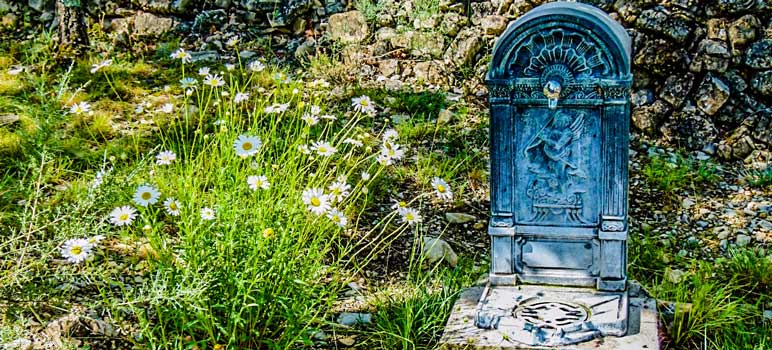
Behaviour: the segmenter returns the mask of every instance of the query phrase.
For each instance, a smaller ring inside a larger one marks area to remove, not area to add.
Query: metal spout
[[[554,80],[550,80],[545,83],[543,90],[543,94],[547,97],[548,101],[548,108],[552,110],[557,109],[557,105],[560,95],[561,91],[561,87],[560,83]]]

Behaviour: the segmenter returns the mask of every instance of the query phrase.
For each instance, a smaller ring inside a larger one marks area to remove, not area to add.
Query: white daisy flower
[[[398,134],[396,130],[392,129],[387,129],[389,130],[384,131],[382,138],[383,138],[384,142],[393,142],[397,140],[398,138]]]
[[[212,208],[208,207],[203,207],[200,211],[200,215],[201,219],[208,221],[214,220],[215,218],[215,212]]]
[[[236,152],[240,157],[245,158],[254,155],[258,152],[260,147],[262,146],[262,142],[259,137],[242,134],[238,136],[237,140],[234,143],[234,148]]]
[[[324,79],[316,79],[310,83],[310,86],[316,88],[325,88],[330,87],[330,84]]]
[[[167,150],[166,151],[162,151],[157,154],[156,157],[157,161],[156,162],[157,165],[170,165],[175,159],[176,161],[176,155],[173,151]]]
[[[323,190],[319,188],[310,188],[303,191],[302,195],[302,199],[308,210],[317,215],[321,215],[328,211],[331,207],[329,197],[323,193]]]
[[[357,97],[352,99],[352,105],[355,111],[367,114],[371,114],[375,112],[375,106],[371,100],[368,96],[362,95],[364,96]]]
[[[212,75],[210,74],[205,77],[203,81],[203,84],[208,85],[212,87],[220,87],[224,85],[225,83],[222,77],[218,74]]]
[[[88,239],[88,242],[92,247],[95,246],[105,239],[105,236],[103,235],[97,235]]]
[[[334,154],[337,150],[336,148],[332,146],[329,142],[328,142],[317,141],[312,143],[310,149],[316,152],[321,156],[328,157]]]
[[[158,201],[161,193],[156,187],[149,185],[139,185],[136,190],[133,197],[133,201],[138,205],[145,207],[149,205],[154,204]]]
[[[395,210],[400,213],[405,209],[407,208],[407,203],[404,201],[397,199],[392,199],[392,202],[394,202],[391,207],[392,210]]]
[[[421,216],[417,210],[412,208],[407,207],[403,209],[400,212],[403,222],[413,225],[422,221],[422,217]]]
[[[449,185],[442,179],[438,177],[434,177],[431,184],[439,198],[445,201],[449,201],[453,199],[453,195]]]
[[[404,150],[400,149],[401,146],[398,144],[383,143],[381,150],[381,154],[393,160],[398,161],[402,159],[404,155]]]
[[[232,47],[238,44],[239,40],[239,38],[238,36],[234,36],[229,39],[228,40],[226,43],[227,46]]]
[[[120,207],[117,207],[112,210],[110,214],[110,221],[113,225],[117,226],[121,226],[130,225],[136,217],[136,209],[130,206],[124,206]]]
[[[254,72],[258,72],[263,71],[266,67],[263,63],[258,60],[256,60],[251,62],[250,62],[248,66],[249,70],[253,71]]]
[[[159,108],[158,111],[164,113],[169,114],[173,112],[174,106],[172,103],[166,103]]]
[[[86,260],[89,256],[91,252],[92,246],[86,239],[70,239],[64,243],[60,250],[62,256],[67,259],[71,263],[76,264]]]
[[[330,198],[335,202],[339,202],[345,199],[350,193],[351,185],[347,184],[345,180],[341,181],[333,182],[328,188],[330,192]]]
[[[238,92],[234,97],[234,103],[238,104],[243,102],[249,99],[250,94],[248,93]]]
[[[328,114],[324,114],[326,115],[323,115],[319,118],[324,119],[329,121],[333,121],[337,119],[334,115]]]
[[[192,60],[192,56],[182,48],[180,48],[169,56],[174,59],[179,59],[184,63],[190,63]]]
[[[389,166],[393,164],[393,159],[387,155],[383,153],[381,153],[377,156],[376,161],[383,166]]]
[[[210,75],[210,68],[206,66],[205,66],[198,69],[198,75],[201,76],[205,76]]]
[[[179,201],[172,197],[167,197],[164,202],[163,204],[164,208],[167,213],[168,214],[172,216],[179,216],[180,214],[180,209],[181,205]]]
[[[317,105],[312,105],[310,108],[310,113],[315,116],[318,116],[321,112],[321,107]]]
[[[197,84],[197,79],[191,77],[187,77],[180,80],[181,88],[186,90],[190,90],[195,88]]]
[[[305,113],[302,117],[301,119],[305,122],[310,126],[313,126],[317,124],[318,122],[318,117],[314,115],[309,113]]]
[[[23,66],[19,65],[13,65],[15,66],[11,66],[7,71],[8,74],[13,76],[17,75],[21,73],[27,69]]]
[[[281,104],[276,105],[275,110],[276,113],[282,113],[286,111],[289,108],[290,104],[288,101],[287,103]]]
[[[340,227],[346,227],[348,220],[344,213],[342,213],[339,209],[335,208],[332,208],[332,209],[328,211],[327,216],[333,222]]]
[[[370,180],[371,176],[368,172],[364,171],[361,173],[361,177],[362,181],[366,181]]]
[[[78,115],[90,113],[91,111],[91,105],[87,102],[83,101],[83,102],[73,104],[70,108],[70,113]]]
[[[284,103],[286,104],[275,104],[268,106],[267,105],[264,109],[265,114],[277,113],[281,113],[285,112],[288,108],[289,107],[289,103]]]
[[[250,189],[255,190],[260,189],[267,190],[270,188],[270,184],[266,176],[261,175],[257,176],[255,175],[251,175],[253,176],[248,176],[247,180],[248,186],[249,184]]]
[[[228,63],[226,64],[225,65],[226,70],[230,72],[231,71],[235,70],[235,64]]]
[[[344,145],[345,144],[349,144],[354,146],[358,148],[363,146],[363,142],[362,141],[350,138],[347,138],[343,140]]]
[[[100,62],[93,65],[92,66],[90,73],[93,74],[100,70],[101,69],[109,66],[112,64],[112,60],[108,59],[109,60],[104,60]]]
[[[307,155],[311,153],[311,151],[307,145],[303,144],[297,146],[298,150],[298,151],[303,154]]]

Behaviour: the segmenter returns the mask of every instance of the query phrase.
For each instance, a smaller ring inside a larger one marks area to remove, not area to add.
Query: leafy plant
[[[374,23],[379,15],[383,9],[384,5],[380,1],[376,0],[355,0],[354,7],[363,14],[365,18],[368,23]]]

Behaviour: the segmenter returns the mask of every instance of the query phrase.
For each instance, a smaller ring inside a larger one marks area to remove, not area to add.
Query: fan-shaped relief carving
[[[514,78],[538,78],[541,85],[552,79],[565,88],[561,94],[563,97],[567,96],[573,91],[590,87],[588,80],[609,75],[611,70],[611,64],[606,60],[603,49],[591,41],[587,35],[566,29],[553,29],[553,30],[531,35],[530,39],[514,50],[515,55],[509,66],[510,76]]]

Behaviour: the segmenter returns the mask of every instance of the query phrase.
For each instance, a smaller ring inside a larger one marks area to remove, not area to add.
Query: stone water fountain
[[[631,46],[629,36],[621,25],[593,6],[571,2],[553,2],[534,9],[512,23],[496,43],[487,77],[490,107],[490,142],[491,216],[488,231],[491,241],[491,269],[487,285],[466,290],[454,307],[441,342],[444,348],[524,349],[541,348],[579,349],[658,349],[656,308],[652,299],[644,296],[637,284],[627,280],[628,196],[628,157],[631,75],[630,64]]]

